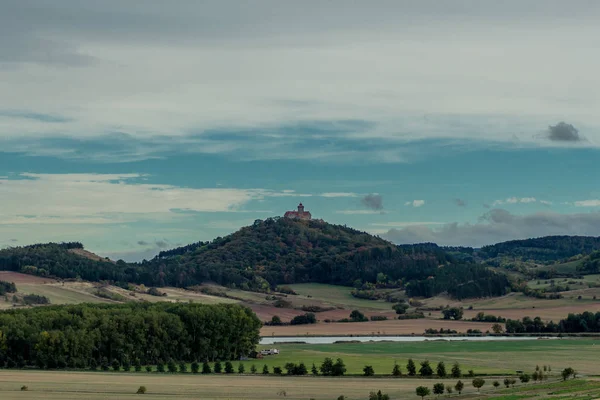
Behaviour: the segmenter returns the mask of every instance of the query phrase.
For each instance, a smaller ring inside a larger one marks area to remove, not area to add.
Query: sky
[[[42,242],[79,241],[97,254],[132,261],[151,258],[160,250],[229,234],[254,221],[284,214],[302,202],[314,217],[373,233],[396,243],[436,242],[441,245],[481,246],[507,240],[560,234],[600,236],[600,23],[600,3],[594,0],[468,1],[286,1],[274,0],[238,1],[144,0],[88,2],[77,0],[0,0],[0,248]]]

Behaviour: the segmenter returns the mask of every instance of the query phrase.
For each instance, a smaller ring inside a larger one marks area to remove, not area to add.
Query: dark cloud
[[[553,126],[549,126],[548,131],[548,139],[555,141],[568,141],[573,142],[582,140],[577,129],[573,125],[563,122],[559,122],[558,124]]]
[[[138,241],[137,244],[141,246],[147,246],[151,243],[142,240],[140,241]]]
[[[466,207],[467,203],[465,200],[459,198],[455,198],[457,199],[454,199],[454,202],[457,206],[462,207]]]
[[[18,242],[18,240],[16,239],[9,239],[10,242]]]
[[[481,216],[476,224],[466,224],[450,223],[438,228],[433,228],[429,226],[410,226],[400,229],[392,229],[382,236],[391,241],[398,244],[409,243],[432,242],[442,245],[461,245],[477,247],[509,240],[522,239],[552,235],[573,235],[600,236],[600,212],[569,214],[561,214],[553,212],[542,212],[526,215],[515,215],[504,209],[493,209]]]
[[[361,203],[366,207],[375,210],[382,210],[383,208],[383,199],[381,195],[375,194],[369,194],[367,195],[361,199]]]
[[[158,249],[163,249],[169,247],[170,245],[170,244],[166,239],[164,240],[157,240],[155,243],[156,247],[160,248]]]

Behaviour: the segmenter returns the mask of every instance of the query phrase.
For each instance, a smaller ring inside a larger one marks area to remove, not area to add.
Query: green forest
[[[116,364],[144,365],[180,361],[190,362],[199,361],[232,360],[252,353],[259,341],[260,321],[250,309],[239,305],[210,305],[162,303],[132,303],[113,305],[86,304],[63,306],[51,306],[12,310],[0,312],[0,366],[15,367],[34,366],[40,368],[93,368]]]

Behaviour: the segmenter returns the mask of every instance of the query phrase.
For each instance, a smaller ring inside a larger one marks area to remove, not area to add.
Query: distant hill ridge
[[[209,242],[198,242],[162,252],[152,260],[139,263],[112,262],[85,254],[81,243],[43,244],[0,250],[0,269],[18,271],[61,278],[79,278],[92,281],[107,280],[123,286],[130,282],[156,286],[188,287],[209,281],[228,286],[257,291],[267,291],[283,284],[314,282],[351,286],[375,282],[382,277],[392,286],[405,288],[409,296],[432,296],[443,292],[458,297],[498,296],[505,293],[511,283],[506,275],[483,264],[502,257],[510,257],[547,264],[582,254],[588,255],[600,249],[600,238],[576,236],[557,236],[505,242],[477,249],[466,247],[441,247],[431,243],[411,245],[395,245],[383,239],[355,229],[318,220],[306,221],[281,218],[268,218],[254,223],[224,237],[219,237]]]

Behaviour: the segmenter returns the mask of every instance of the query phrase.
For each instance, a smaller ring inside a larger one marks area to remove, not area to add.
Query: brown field
[[[448,321],[428,319],[419,319],[417,320],[398,320],[376,321],[357,323],[320,323],[312,325],[280,326],[264,326],[261,330],[261,336],[288,336],[317,335],[333,336],[340,335],[409,335],[411,334],[422,335],[427,328],[438,329],[442,328],[455,330],[458,332],[465,332],[469,329],[478,329],[484,332],[491,329],[493,324],[463,321]]]
[[[321,399],[334,399],[343,394],[349,400],[366,399],[370,391],[381,390],[392,398],[417,398],[414,393],[415,388],[424,383],[430,386],[433,382],[420,379],[360,378],[329,378],[270,376],[207,376],[128,373],[20,371],[0,371],[0,398],[4,400],[23,399],[59,399],[63,400],[78,399],[89,399],[93,400],[137,398],[141,396],[135,394],[139,386],[144,385],[147,389],[147,394],[143,396],[158,399],[203,399],[207,400],[222,399],[246,399],[271,400],[284,398],[296,400]],[[475,395],[475,388],[466,384],[464,394]],[[22,385],[28,386],[28,391],[20,391]],[[454,384],[454,380],[439,381]]]
[[[0,280],[10,282],[14,282],[16,285],[21,284],[41,284],[52,283],[56,282],[54,279],[24,274],[16,272],[8,271],[0,271]]]

